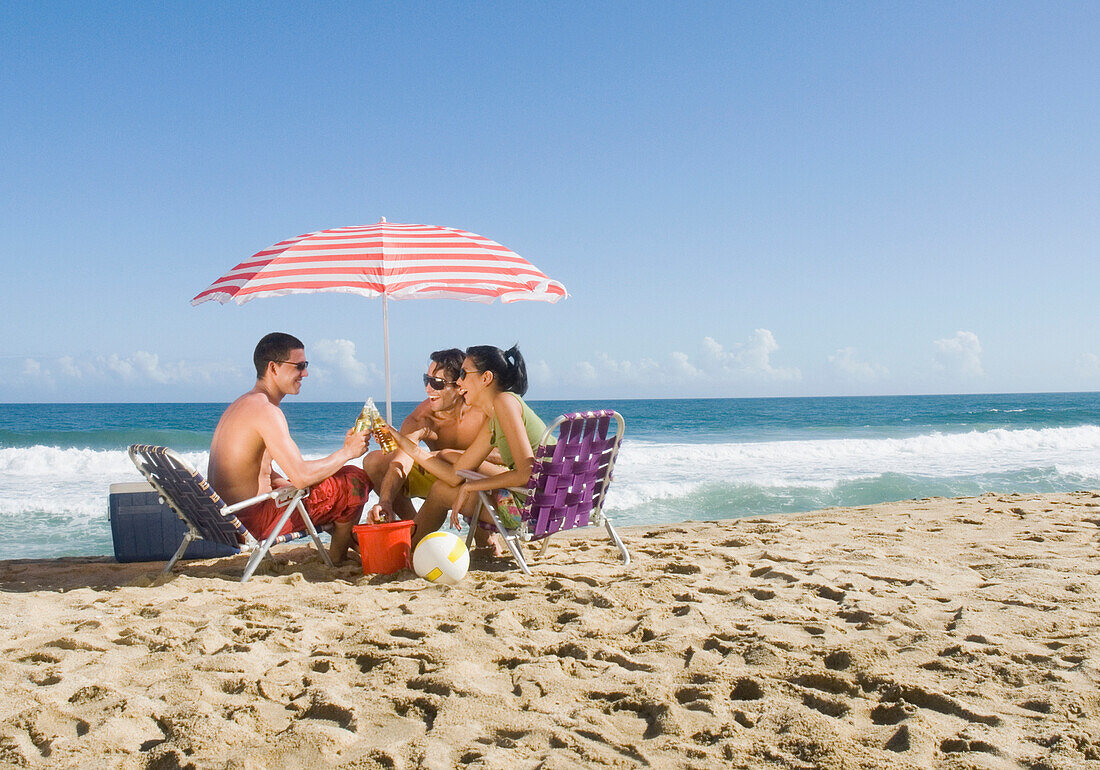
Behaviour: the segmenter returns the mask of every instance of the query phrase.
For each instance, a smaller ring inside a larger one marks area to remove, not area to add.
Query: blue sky
[[[571,296],[562,302],[481,305],[439,300],[390,303],[394,397],[416,398],[427,352],[442,347],[519,342],[531,368],[531,398],[838,395],[1100,389],[1100,331],[1096,323],[1100,266],[1100,5],[1093,3],[284,3],[6,3],[0,11],[0,266],[7,281],[0,339],[0,401],[228,401],[251,386],[251,348],[267,330],[288,330],[305,340],[312,365],[302,399],[353,401],[382,393],[381,301],[334,294],[256,300],[245,305],[189,304],[189,299],[245,257],[288,236],[387,219],[459,227],[502,242],[566,285]]]

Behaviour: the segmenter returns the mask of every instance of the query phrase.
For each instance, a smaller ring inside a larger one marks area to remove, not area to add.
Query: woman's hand
[[[460,514],[471,497],[478,493],[469,490],[467,481],[463,481],[463,483],[458,487],[456,495],[452,504],[450,521],[452,527],[456,528],[460,528]],[[471,526],[475,525],[473,519],[471,519]]]
[[[418,431],[411,432],[412,438],[408,435],[402,433],[391,425],[383,421],[383,424],[399,450],[416,460],[419,456]]]

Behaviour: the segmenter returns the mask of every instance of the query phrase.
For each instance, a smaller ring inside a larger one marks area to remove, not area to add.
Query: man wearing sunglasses
[[[230,505],[283,486],[292,485],[300,489],[311,488],[304,503],[312,521],[319,526],[332,525],[331,556],[334,563],[341,563],[346,556],[354,524],[358,522],[371,487],[366,473],[360,468],[345,464],[365,454],[369,434],[348,431],[342,447],[328,456],[317,460],[305,460],[289,433],[287,422],[279,404],[286,395],[297,394],[308,372],[303,343],[292,335],[276,332],[261,338],[253,357],[257,375],[255,387],[232,403],[222,415],[215,430],[210,451],[208,480],[223,500]],[[265,539],[283,511],[270,500],[239,511],[236,516],[256,538]],[[304,522],[297,510],[290,517],[279,534],[306,529]],[[285,474],[285,478],[272,470],[273,460]]]
[[[462,451],[470,445],[480,430],[485,418],[483,413],[466,405],[457,388],[457,377],[461,372],[464,353],[459,348],[431,352],[428,368],[423,380],[427,398],[401,423],[400,432],[414,441],[423,441],[432,452]],[[416,512],[410,498],[425,498],[436,478],[413,462],[412,458],[403,452],[385,453],[379,450],[369,453],[364,459],[363,466],[378,494],[379,502],[368,511],[368,520],[372,522],[413,518]]]

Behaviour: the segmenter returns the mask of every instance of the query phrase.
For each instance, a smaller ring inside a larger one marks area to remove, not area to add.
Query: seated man
[[[348,431],[342,447],[328,456],[317,460],[305,460],[290,436],[286,419],[279,405],[284,396],[299,393],[302,379],[308,375],[303,343],[292,335],[276,332],[262,338],[253,353],[257,379],[255,387],[232,403],[221,416],[214,433],[210,451],[208,480],[223,500],[230,505],[283,486],[312,489],[304,502],[311,519],[319,527],[330,523],[333,527],[330,554],[334,563],[341,563],[346,556],[353,527],[358,521],[370,489],[369,478],[360,468],[344,464],[365,454],[369,434]],[[266,538],[282,512],[271,499],[237,512],[237,517],[256,538]],[[279,534],[306,529],[301,516],[295,510]],[[273,460],[285,474],[285,479],[272,471]]]
[[[457,389],[457,379],[461,371],[464,354],[459,348],[432,352],[424,382],[427,397],[401,424],[400,431],[414,442],[423,441],[433,453],[465,450],[477,435],[486,419],[483,413],[466,405]],[[416,512],[409,498],[426,498],[436,478],[414,462],[411,457],[400,450],[388,454],[379,450],[370,453],[364,459],[363,465],[380,499],[367,515],[370,522],[413,518]]]

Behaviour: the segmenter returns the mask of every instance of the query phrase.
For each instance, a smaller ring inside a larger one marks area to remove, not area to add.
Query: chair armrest
[[[291,486],[285,486],[234,504],[223,509],[223,513],[232,514],[263,501],[271,499],[275,500],[279,503],[285,503],[302,493],[304,497],[303,491]],[[304,494],[308,494],[308,490],[304,490]]]

